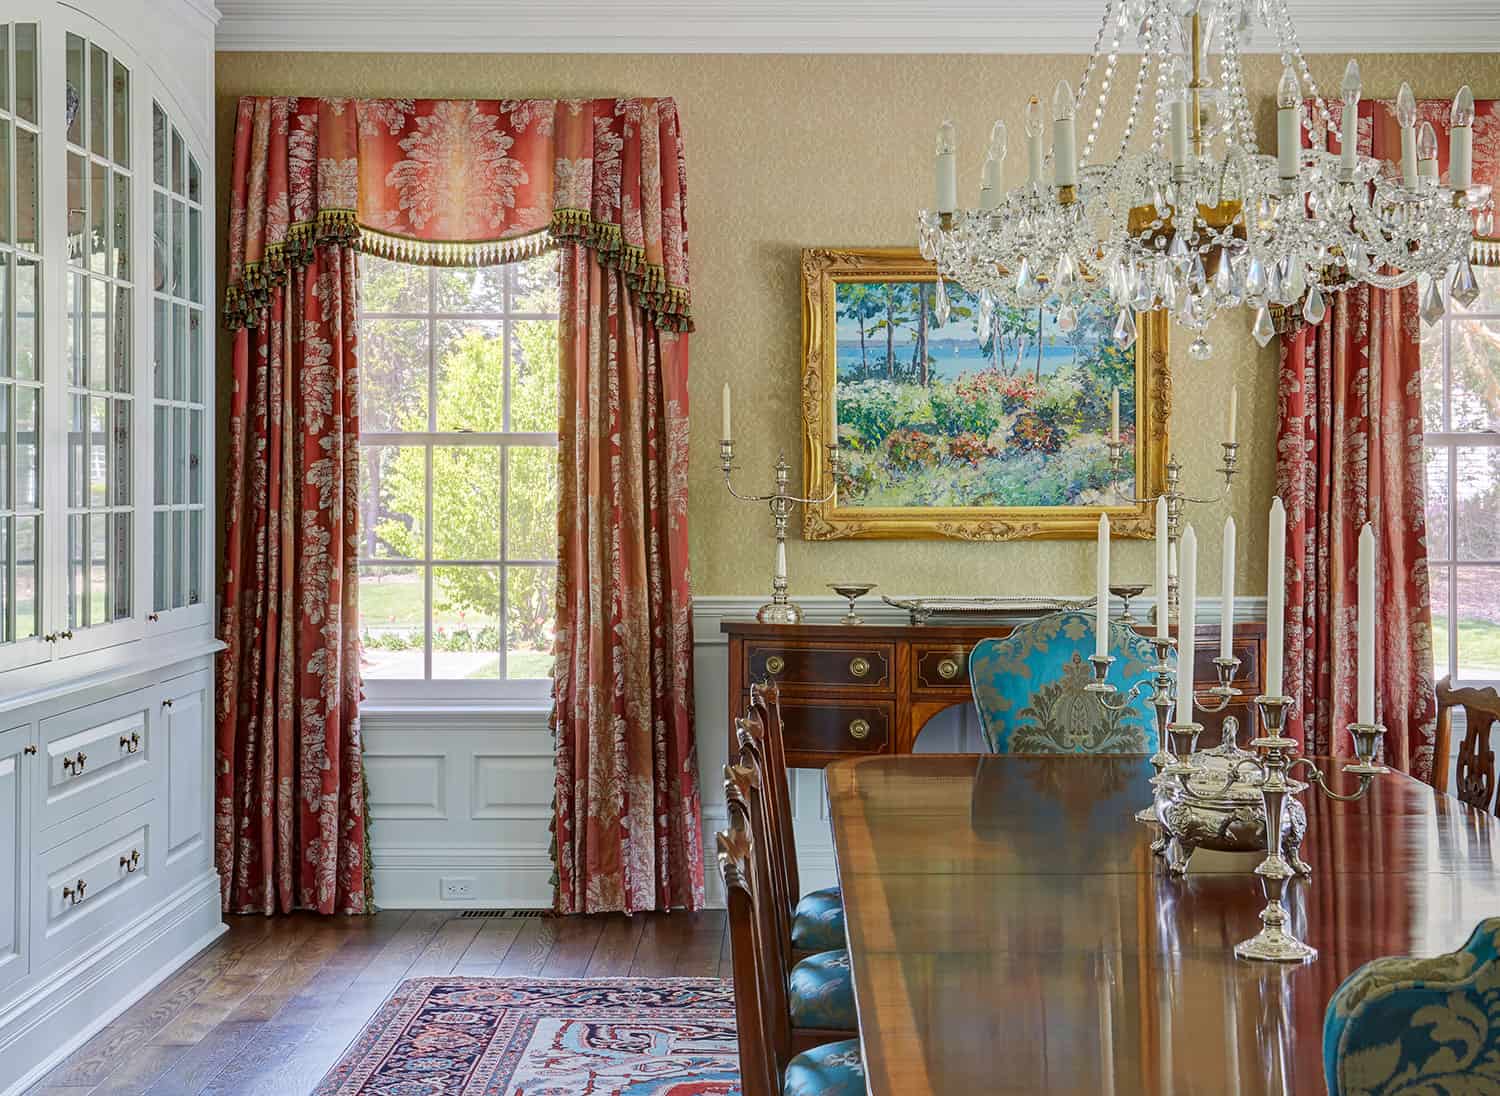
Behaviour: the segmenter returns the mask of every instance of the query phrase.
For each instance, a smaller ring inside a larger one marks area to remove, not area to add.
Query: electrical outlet
[[[475,898],[475,879],[471,877],[441,877],[440,882],[440,890],[441,898],[445,900],[471,900]]]

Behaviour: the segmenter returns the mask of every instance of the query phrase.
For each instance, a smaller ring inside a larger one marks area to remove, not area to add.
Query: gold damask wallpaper
[[[672,95],[682,115],[689,176],[688,208],[693,279],[691,542],[694,591],[701,595],[760,594],[768,588],[773,548],[765,510],[732,501],[723,490],[718,467],[719,393],[724,380],[734,383],[737,461],[767,476],[779,450],[799,461],[799,251],[806,246],[913,245],[915,209],[930,202],[933,131],[946,114],[954,119],[960,135],[961,186],[977,188],[983,142],[997,109],[1017,135],[1025,95],[1049,96],[1058,78],[1077,82],[1083,59],[1069,56],[472,55],[321,53],[220,53],[217,57],[217,164],[222,226],[236,99],[244,94],[448,97]],[[1187,340],[1172,332],[1173,448],[1190,468],[1190,487],[1208,490],[1229,383],[1239,384],[1241,463],[1233,504],[1193,510],[1207,572],[1217,574],[1221,523],[1231,509],[1241,528],[1243,594],[1260,594],[1265,574],[1265,516],[1274,481],[1276,352],[1258,349],[1248,332],[1248,316],[1234,315],[1211,331],[1216,357],[1204,364],[1186,357]],[[1083,593],[1092,582],[1092,545],[1089,541],[978,543],[876,541],[807,543],[795,538],[788,547],[792,595],[827,594],[824,583],[842,578],[877,582],[885,593]],[[1480,98],[1500,95],[1500,54],[1361,56],[1366,95],[1391,97],[1406,78],[1419,96],[1447,96],[1466,81]],[[1255,57],[1248,67],[1250,90],[1259,101],[1262,141],[1274,141],[1271,101],[1280,67],[1273,57]],[[1151,564],[1148,542],[1119,542],[1114,574],[1147,577]],[[1312,58],[1313,72],[1330,88],[1336,88],[1344,59]]]

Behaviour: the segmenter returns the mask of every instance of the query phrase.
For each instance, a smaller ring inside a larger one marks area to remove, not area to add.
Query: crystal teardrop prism
[[[1188,275],[1187,284],[1190,290],[1195,293],[1201,293],[1207,284],[1206,272],[1201,256],[1195,254]]]
[[[1213,281],[1214,291],[1222,303],[1232,303],[1236,295],[1234,289],[1234,270],[1231,256],[1226,251],[1221,253],[1218,268],[1215,273]]]
[[[1307,292],[1302,312],[1304,319],[1310,324],[1319,324],[1326,314],[1326,306],[1318,285],[1313,285]]]
[[[1167,249],[1167,257],[1178,263],[1184,263],[1188,256],[1188,249],[1183,234],[1179,232],[1174,232],[1170,243]]]
[[[1212,355],[1212,344],[1204,337],[1200,335],[1189,346],[1189,355],[1196,361],[1208,361]]]
[[[1430,325],[1439,321],[1445,313],[1445,307],[1441,291],[1436,278],[1430,278],[1424,293],[1420,310],[1423,320]]]
[[[1057,326],[1062,333],[1066,334],[1076,330],[1078,324],[1077,309],[1070,303],[1065,303],[1059,307],[1056,318]]]
[[[1037,284],[1028,257],[1023,257],[1016,277],[1016,292],[1023,299],[1030,299],[1037,292]]]
[[[941,327],[947,324],[950,314],[950,302],[945,287],[944,279],[939,279],[936,284],[934,311],[937,326]]]
[[[1262,305],[1257,312],[1252,329],[1252,333],[1257,343],[1263,348],[1267,346],[1276,333],[1268,306]]]
[[[1466,256],[1458,263],[1451,281],[1451,296],[1467,308],[1473,305],[1480,295],[1480,288],[1469,260]]]
[[[987,343],[992,335],[994,301],[988,290],[981,292],[979,300],[978,325],[978,338],[981,343]]]
[[[1266,286],[1266,278],[1264,265],[1259,257],[1252,255],[1250,259],[1245,278],[1245,292],[1247,296],[1254,297],[1259,296],[1264,293]]]
[[[1136,342],[1138,331],[1134,311],[1128,307],[1121,309],[1113,329],[1113,339],[1118,346],[1123,349],[1128,349]]]

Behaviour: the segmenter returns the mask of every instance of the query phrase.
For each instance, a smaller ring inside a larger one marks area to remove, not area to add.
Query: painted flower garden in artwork
[[[980,301],[956,285],[948,285],[949,313],[940,325],[935,281],[839,281],[836,290],[836,424],[845,463],[838,484],[840,506],[869,508],[1071,506],[1103,504],[1112,491],[1108,449],[1111,389],[1119,387],[1121,435],[1126,445],[1119,486],[1128,491],[1134,486],[1136,352],[1113,342],[1111,318],[1098,309],[1084,310],[1069,324],[1048,309],[996,309],[992,317],[982,317]]]

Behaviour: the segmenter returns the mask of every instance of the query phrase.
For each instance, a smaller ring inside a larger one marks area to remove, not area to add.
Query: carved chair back
[[[751,684],[749,705],[750,715],[759,714],[764,734],[763,758],[765,763],[763,786],[770,800],[772,838],[778,847],[787,894],[793,906],[801,895],[800,880],[795,848],[788,771],[785,751],[779,685],[773,680]]]
[[[752,712],[736,722],[740,751],[734,769],[746,769],[753,775],[753,782],[737,791],[749,810],[752,831],[761,842],[766,873],[765,894],[768,907],[773,911],[785,940],[790,941],[796,898],[788,888],[786,877],[786,850],[777,832],[770,777],[766,760],[766,740],[757,715]],[[790,965],[791,955],[789,949],[785,954]],[[730,769],[726,769],[726,781],[730,779]]]
[[[717,835],[718,861],[725,885],[729,920],[742,1087],[745,1096],[781,1096],[783,1073],[791,1055],[792,1044],[788,987],[780,925],[767,898],[767,862],[763,842],[759,841],[749,796],[757,778],[753,770],[742,766],[725,766],[725,784],[729,827]]]
[[[1484,812],[1496,810],[1494,752],[1490,736],[1500,717],[1500,695],[1495,688],[1455,687],[1448,676],[1437,683],[1438,721],[1433,772],[1433,787],[1445,793],[1448,789],[1448,763],[1453,710],[1462,708],[1465,718],[1465,736],[1458,753],[1455,795],[1461,801]]]
[[[1021,623],[1006,637],[981,640],[970,654],[970,677],[974,700],[989,749],[995,753],[1149,754],[1157,751],[1159,738],[1154,712],[1145,689],[1122,711],[1108,711],[1086,687],[1093,679],[1088,657],[1095,649],[1093,613],[1069,610]],[[1123,693],[1148,674],[1156,656],[1147,638],[1119,624],[1111,623],[1108,652],[1116,658],[1105,679]]]

